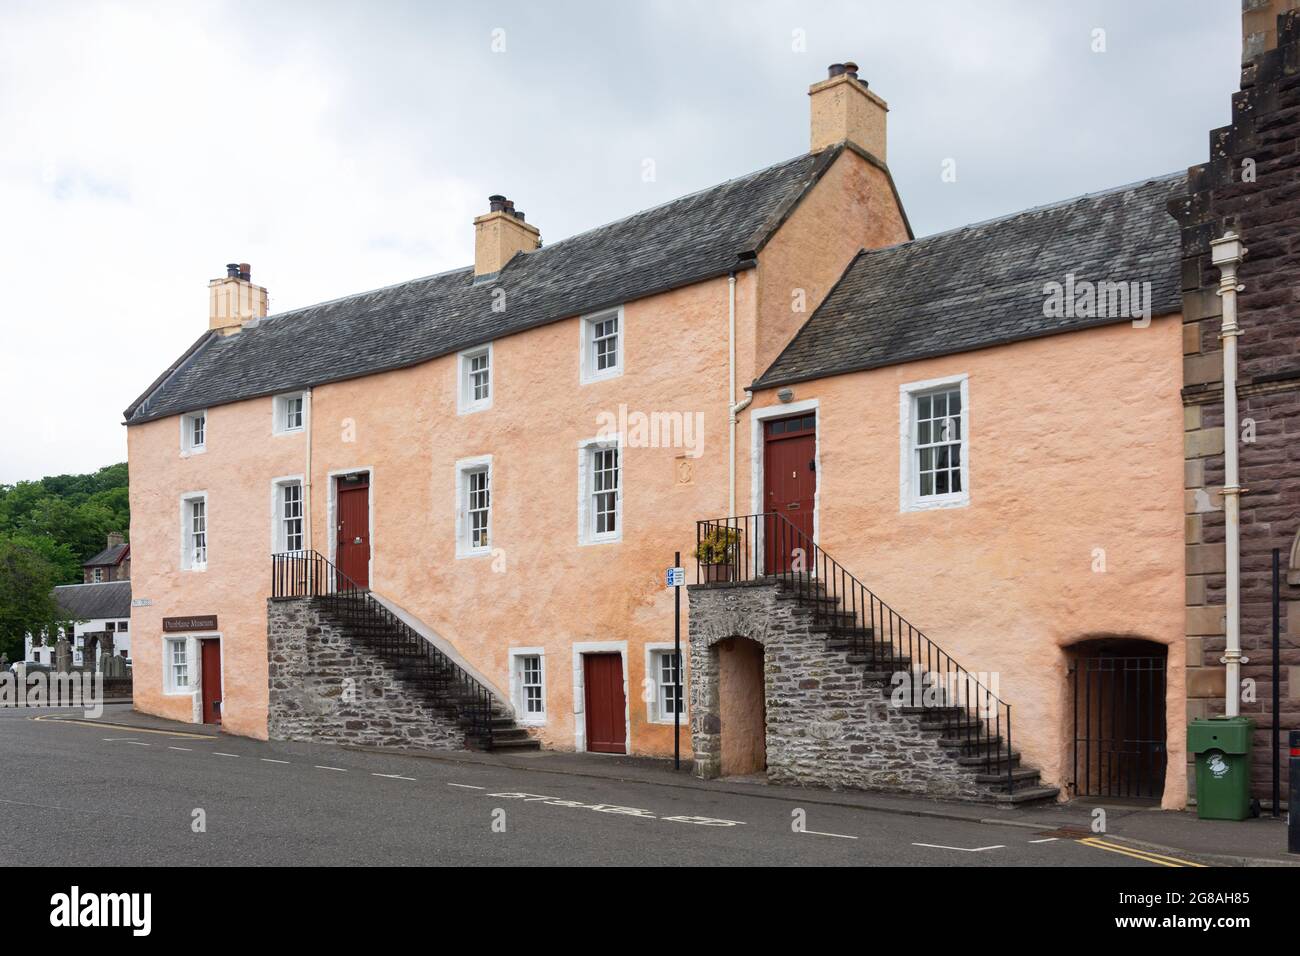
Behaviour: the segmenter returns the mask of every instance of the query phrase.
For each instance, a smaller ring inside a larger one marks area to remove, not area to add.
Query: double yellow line
[[[1188,860],[1166,856],[1148,851],[1109,842],[1096,837],[1080,839],[1079,843],[1130,857],[1154,864],[1169,867],[1192,867],[1205,868],[1205,865]]]

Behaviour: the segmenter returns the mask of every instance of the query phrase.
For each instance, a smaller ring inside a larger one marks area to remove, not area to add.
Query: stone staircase
[[[419,698],[431,709],[446,716],[464,729],[466,748],[497,751],[535,750],[540,748],[538,740],[517,724],[509,708],[495,695],[465,672],[432,643],[390,613],[375,613],[376,608],[383,608],[367,592],[346,596],[317,597],[311,600],[317,613],[351,641],[367,650],[390,669],[393,680],[407,692]]]
[[[908,725],[901,734],[933,752],[925,756],[937,772],[936,760],[965,773],[973,787],[955,785],[953,795],[1007,806],[1054,800],[1059,794],[1059,787],[1041,785],[1039,770],[1022,765],[1020,752],[1009,749],[1002,733],[969,705],[926,704],[894,706],[895,674],[911,671],[913,663],[894,642],[878,640],[873,628],[863,625],[859,614],[844,610],[841,597],[828,594],[825,586],[806,577],[776,576],[751,582],[770,586],[779,605],[784,605],[790,618],[802,625],[810,638],[820,639],[832,658],[829,670],[854,670],[862,683],[854,689],[879,697],[893,718]],[[891,743],[901,735],[895,729],[890,733]],[[868,743],[872,738],[868,728],[863,736]],[[842,660],[843,668],[833,666]]]

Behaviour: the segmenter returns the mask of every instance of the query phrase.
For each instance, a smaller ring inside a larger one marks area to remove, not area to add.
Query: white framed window
[[[191,689],[189,650],[189,642],[187,638],[165,638],[163,642],[164,660],[164,692],[171,694],[180,694],[189,693]]]
[[[296,478],[277,479],[273,483],[273,551],[277,553],[303,550],[305,538],[304,530],[305,512],[303,480]]]
[[[491,408],[493,392],[492,371],[493,349],[490,344],[460,353],[459,360],[458,413],[465,414],[485,410]]]
[[[93,583],[103,583],[103,572],[102,568],[95,568],[93,571]]]
[[[580,322],[581,344],[582,350],[580,380],[583,384],[621,375],[623,371],[624,314],[623,307],[583,317]]]
[[[622,512],[623,494],[621,440],[617,437],[592,439],[579,443],[579,540],[582,545],[621,540],[623,531]]]
[[[685,672],[680,670],[681,660],[671,643],[651,643],[646,645],[645,700],[647,704],[647,720],[657,723],[674,723],[676,708],[681,707],[681,721],[684,726],[687,720],[685,701],[687,690]],[[682,684],[680,698],[676,690],[679,678]]]
[[[191,455],[204,453],[206,449],[206,411],[196,411],[181,416],[181,449],[182,455]]]
[[[968,376],[962,375],[900,385],[900,510],[907,512],[969,505],[969,399]]]
[[[181,496],[181,569],[199,571],[206,569],[208,553],[208,502],[206,493],[192,493]]]
[[[511,667],[510,672],[511,695],[515,708],[517,722],[526,725],[538,725],[546,723],[545,655],[542,647],[510,648]]]
[[[305,428],[306,406],[305,392],[295,392],[275,397],[273,404],[274,421],[273,426],[273,434],[285,434],[299,432]]]
[[[489,554],[491,550],[492,459],[491,455],[459,460],[456,464],[457,506],[456,557],[468,557]]]

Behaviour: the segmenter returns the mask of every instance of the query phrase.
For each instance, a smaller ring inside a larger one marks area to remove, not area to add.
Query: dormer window
[[[305,421],[305,394],[300,392],[277,396],[274,401],[274,426],[273,430],[275,434],[283,434],[303,431]]]

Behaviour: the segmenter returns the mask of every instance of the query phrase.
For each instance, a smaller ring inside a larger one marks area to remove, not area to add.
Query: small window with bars
[[[619,450],[615,448],[598,448],[592,450],[592,484],[591,489],[592,529],[594,536],[609,536],[617,534],[619,518],[618,500],[619,484]]]
[[[490,548],[490,514],[491,494],[489,468],[479,468],[465,472],[466,490],[468,546],[472,551]]]
[[[962,405],[960,387],[914,396],[914,459],[916,467],[916,494],[921,498],[958,494],[963,491],[962,472]]]
[[[303,527],[304,515],[303,490],[302,484],[297,481],[281,485],[281,538],[280,543],[284,551],[301,551],[304,545],[304,531]]]

